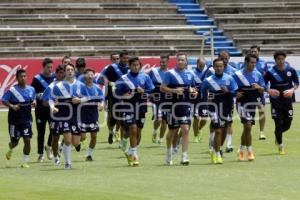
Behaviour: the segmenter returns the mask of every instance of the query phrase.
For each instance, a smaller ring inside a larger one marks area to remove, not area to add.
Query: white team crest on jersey
[[[143,79],[140,80],[140,81],[143,86],[145,84],[145,80]]]
[[[75,131],[76,130],[76,126],[72,126],[72,130]]]
[[[28,133],[28,129],[24,129],[24,134],[27,134]]]
[[[203,110],[202,111],[203,114],[207,114],[207,110],[205,109]]]
[[[288,78],[289,77],[292,75],[290,71],[288,71],[287,74]]]

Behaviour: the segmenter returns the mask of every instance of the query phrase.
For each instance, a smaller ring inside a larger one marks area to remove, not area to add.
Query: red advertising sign
[[[22,68],[26,70],[28,78],[26,83],[31,84],[32,78],[41,71],[42,64],[43,58],[12,58],[10,59],[6,58],[4,59],[0,59],[0,99],[4,92],[12,85],[16,83],[15,76],[17,69]],[[97,58],[93,57],[86,57],[87,68],[91,68],[95,70],[98,74],[105,66],[111,63],[109,58],[105,57],[101,57]],[[146,70],[150,68],[155,66],[159,66],[159,57],[140,57],[144,69]],[[61,62],[61,58],[53,58],[54,64],[54,70]],[[172,57],[170,60],[170,66],[174,66],[176,60]],[[72,62],[75,63],[77,57],[72,57]]]

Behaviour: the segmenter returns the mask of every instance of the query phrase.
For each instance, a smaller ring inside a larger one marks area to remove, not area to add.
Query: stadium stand
[[[144,55],[150,56],[159,55],[166,53],[174,54],[179,51],[185,51],[192,55],[199,55],[204,41],[204,54],[210,54],[210,40],[209,36],[205,36],[211,28],[214,30],[214,45],[216,51],[227,49],[233,55],[239,55],[242,53],[233,46],[233,42],[225,37],[222,32],[214,25],[214,21],[207,16],[204,11],[195,0],[153,0],[151,1],[143,0],[41,0],[2,0],[0,4],[0,46],[1,44],[0,57],[25,57],[74,55],[79,56],[91,56],[108,55],[112,52],[122,49],[127,49],[133,54],[141,56]]]
[[[257,44],[261,46],[261,55],[269,55],[276,50],[285,50],[288,54],[299,55],[300,53],[300,46],[298,45],[300,40],[300,2],[296,0],[284,0],[270,1],[272,0],[261,1],[255,0],[250,2],[245,0],[224,0],[220,1],[214,0],[200,0],[201,4],[205,9],[208,15],[209,16],[215,19],[217,27],[224,31],[225,35],[233,40],[235,45],[240,48],[244,52],[246,52],[252,44]]]

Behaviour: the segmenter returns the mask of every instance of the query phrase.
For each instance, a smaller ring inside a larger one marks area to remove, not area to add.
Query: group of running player
[[[238,160],[245,161],[245,152],[249,161],[254,160],[251,129],[255,122],[255,111],[259,109],[260,134],[258,139],[266,139],[263,133],[265,118],[264,112],[265,94],[269,94],[271,106],[271,111],[275,126],[275,133],[279,154],[284,154],[282,134],[290,128],[293,115],[293,109],[292,104],[295,100],[294,92],[299,84],[297,72],[285,62],[286,54],[279,51],[274,53],[275,66],[267,67],[264,61],[259,58],[259,46],[253,46],[245,57],[245,62],[241,69],[237,69],[229,64],[229,53],[225,51],[220,52],[218,56],[209,67],[204,58],[198,58],[196,68],[188,69],[187,55],[183,53],[176,54],[176,67],[168,69],[169,56],[161,56],[160,66],[152,68],[148,71],[142,70],[142,65],[138,57],[130,57],[127,51],[111,54],[112,64],[108,65],[97,76],[94,70],[86,68],[86,64],[84,58],[78,58],[74,67],[69,57],[64,57],[61,64],[56,68],[55,75],[52,74],[53,62],[49,57],[44,59],[42,72],[34,77],[31,86],[26,85],[26,71],[22,69],[17,70],[16,75],[17,84],[13,85],[2,97],[2,101],[5,106],[9,107],[8,118],[10,141],[6,158],[10,160],[13,152],[13,148],[17,146],[20,138],[24,140],[23,156],[21,167],[28,168],[28,163],[31,146],[30,142],[32,135],[32,123],[31,108],[35,106],[35,114],[37,130],[39,162],[43,162],[45,148],[49,160],[53,159],[56,166],[60,164],[61,151],[63,152],[65,169],[71,169],[71,154],[73,145],[77,151],[81,151],[81,144],[86,138],[86,133],[90,133],[91,138],[87,150],[86,161],[93,161],[93,151],[95,147],[99,130],[98,112],[106,108],[107,113],[108,143],[112,144],[115,140],[119,141],[119,146],[124,152],[130,166],[139,166],[139,160],[137,148],[140,143],[147,110],[150,100],[153,110],[153,129],[152,142],[161,144],[165,133],[168,127],[169,131],[166,136],[166,154],[165,165],[173,165],[172,155],[178,152],[179,144],[182,144],[181,165],[189,165],[188,154],[189,132],[193,115],[194,142],[199,142],[201,138],[201,131],[210,117],[211,121],[209,143],[211,162],[215,164],[223,164],[221,148],[227,137],[226,152],[232,152],[232,115],[235,104],[243,126],[240,147],[238,151]],[[44,138],[47,120],[49,122],[50,132],[47,144],[44,148]],[[59,145],[59,136],[63,134],[63,140]]]

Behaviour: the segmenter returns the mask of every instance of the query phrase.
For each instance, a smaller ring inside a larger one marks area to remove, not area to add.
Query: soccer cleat
[[[75,150],[78,152],[80,152],[81,148],[81,143],[75,147]]]
[[[64,167],[65,170],[71,170],[72,168],[71,164],[66,163]]]
[[[56,166],[60,165],[60,159],[58,157],[54,159],[54,163]]]
[[[112,144],[113,142],[113,134],[109,134],[108,141],[109,144]]]
[[[260,134],[259,136],[259,140],[266,140],[266,136],[264,134]]]
[[[254,155],[252,151],[248,151],[248,161],[253,161],[255,159]]]
[[[6,155],[6,159],[9,160],[11,159],[13,151],[11,149],[7,151]]]
[[[89,162],[92,161],[93,161],[92,155],[91,157],[90,155],[86,157],[85,161]]]
[[[45,149],[47,156],[48,159],[51,160],[53,159],[52,148],[46,145],[45,148]]]
[[[223,164],[223,160],[221,156],[222,155],[217,155],[216,158],[216,164]]]
[[[279,147],[278,149],[279,155],[285,155],[285,152],[283,147]]]
[[[43,154],[39,154],[37,161],[40,163],[44,162],[44,155]]]
[[[27,163],[23,163],[22,165],[21,163],[21,168],[30,168],[30,167]]]
[[[216,156],[214,152],[212,150],[210,153],[211,162],[212,164],[216,164]]]
[[[132,156],[132,160],[133,166],[139,166],[139,161],[138,156]]]
[[[185,159],[182,159],[180,164],[184,166],[188,166],[189,165],[189,161],[186,157]]]
[[[226,147],[225,151],[226,153],[230,153],[233,152],[233,147]]]
[[[240,161],[244,161],[245,160],[244,151],[243,150],[239,150],[238,153],[238,160]]]
[[[133,163],[132,156],[127,153],[126,151],[125,153],[125,157],[127,158],[128,164],[129,166],[133,166]]]

